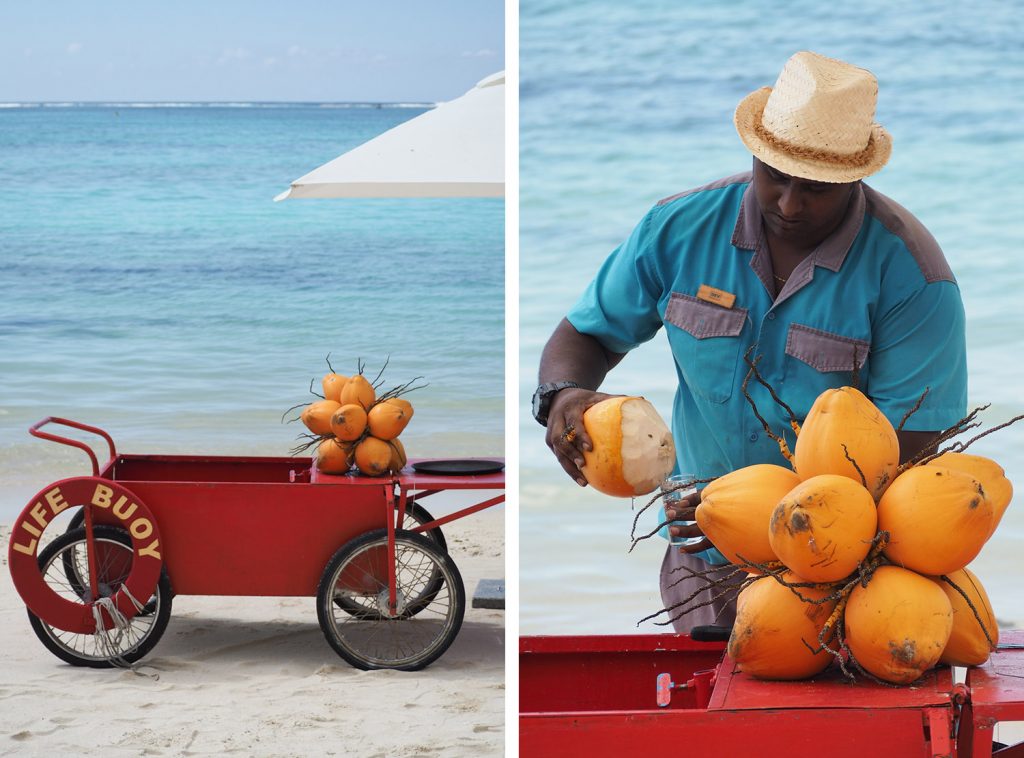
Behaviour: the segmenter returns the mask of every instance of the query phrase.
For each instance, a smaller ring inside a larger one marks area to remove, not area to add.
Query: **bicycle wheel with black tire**
[[[72,553],[66,552],[62,557],[65,575],[70,585],[80,597],[84,597],[84,587],[88,584],[88,580],[79,572],[84,568],[75,564]],[[83,527],[84,522],[85,508],[80,508],[78,512],[74,514],[65,532],[70,532]],[[150,615],[156,610],[156,598],[150,598],[138,615]]]
[[[363,618],[376,618],[381,616],[373,596],[360,595],[355,593],[335,598],[335,604],[354,617]],[[410,615],[415,615],[432,601],[443,584],[443,578],[439,572],[434,572],[432,579],[424,585],[422,594],[406,606]],[[410,530],[414,527],[434,521],[434,517],[423,507],[413,502],[407,507],[401,528]],[[446,540],[439,526],[421,533],[435,543],[443,552],[447,552]]]
[[[151,611],[137,615],[128,620],[126,628],[108,633],[108,639],[114,646],[113,652],[101,645],[99,635],[70,632],[53,627],[28,610],[29,620],[35,634],[51,653],[73,665],[97,668],[110,668],[120,661],[132,663],[140,659],[150,651],[164,633],[170,617],[172,592],[166,570],[162,571],[153,595],[146,607]],[[89,575],[85,527],[78,527],[58,536],[39,554],[38,563],[44,582],[56,593],[66,600],[84,605],[92,603],[89,582],[83,579]],[[100,597],[110,597],[116,593],[129,574],[133,555],[131,539],[126,531],[112,526],[96,525],[93,530]]]
[[[465,611],[465,592],[461,576],[452,559],[427,537],[405,530],[395,530],[396,610],[392,613],[389,608],[388,568],[386,564],[387,530],[377,530],[353,539],[336,552],[325,568],[318,588],[317,605],[319,623],[330,645],[344,659],[359,669],[379,669],[418,670],[430,664],[447,650],[460,629]],[[352,615],[338,607],[336,599],[355,596],[364,608],[371,597],[378,611],[374,614]],[[423,603],[424,589],[440,575],[441,585],[427,603]],[[420,606],[410,613],[410,600]]]

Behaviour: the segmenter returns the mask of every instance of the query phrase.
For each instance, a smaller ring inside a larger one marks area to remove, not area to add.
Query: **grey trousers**
[[[687,567],[696,571],[703,571],[713,567],[700,559],[681,552],[678,548],[670,545],[666,550],[660,573],[661,598],[666,609],[682,602],[692,594],[699,591],[697,597],[687,602],[688,607],[707,601],[712,601],[708,604],[679,616],[680,609],[669,611],[668,617],[677,633],[689,633],[694,626],[709,625],[732,626],[735,620],[735,591],[730,591],[721,597],[713,597],[717,593],[703,587],[705,583],[702,579],[690,576],[682,567]],[[732,565],[725,565],[715,570],[711,577],[715,578],[733,569]]]

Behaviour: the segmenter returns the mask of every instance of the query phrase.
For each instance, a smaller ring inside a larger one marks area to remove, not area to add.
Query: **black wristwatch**
[[[551,404],[555,394],[564,389],[573,388],[577,388],[581,385],[571,381],[558,381],[541,384],[536,390],[532,399],[532,410],[534,418],[543,426],[547,427],[548,416]]]

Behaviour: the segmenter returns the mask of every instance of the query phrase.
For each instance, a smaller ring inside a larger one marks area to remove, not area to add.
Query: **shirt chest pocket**
[[[798,416],[805,416],[815,398],[826,389],[855,384],[855,374],[859,374],[856,383],[863,389],[866,385],[866,364],[870,350],[870,342],[812,328],[798,323],[791,323],[788,330],[785,352],[788,357],[785,370],[785,383],[789,389],[799,388],[799,396],[806,400],[806,408],[793,407]]]
[[[737,367],[741,353],[741,334],[746,323],[748,311],[743,308],[726,308],[705,302],[685,294],[672,292],[664,317],[671,347],[681,378],[694,394],[710,402],[725,403],[733,394]]]

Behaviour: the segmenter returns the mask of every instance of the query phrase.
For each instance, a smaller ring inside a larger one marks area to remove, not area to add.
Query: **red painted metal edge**
[[[990,755],[1002,758],[1024,758],[1024,742],[993,751],[992,746],[995,727],[1001,721],[1024,721],[1024,629],[1012,630],[1000,630],[998,647],[983,665],[967,669],[966,685],[969,692],[969,700],[963,705],[960,729],[960,743],[969,742],[969,748],[965,746],[962,755],[972,758],[986,758]]]
[[[423,532],[448,523],[455,520],[504,502],[505,496],[501,495],[460,510],[448,515],[420,525],[412,531]]]
[[[521,758],[573,756],[627,756],[678,752],[687,756],[727,756],[731,758],[866,758],[936,758],[918,711],[911,709],[857,709],[837,710],[825,708],[800,711],[773,710],[726,712],[695,710],[553,714],[521,714],[519,724],[519,746]]]
[[[416,497],[421,498],[438,491],[457,489],[505,489],[505,476],[504,471],[481,475],[447,475],[425,474],[414,471],[411,467],[413,463],[418,463],[444,459],[410,459],[407,466],[400,472],[392,477],[396,484],[409,491],[426,490],[426,492],[417,492]],[[326,474],[317,470],[314,464],[312,472],[311,481],[316,484],[351,484],[372,485],[387,480],[387,477],[369,477],[354,471],[343,474]],[[494,457],[486,460],[499,460]]]
[[[550,635],[523,636],[519,638],[519,653],[588,653],[621,652],[682,651],[724,651],[726,646],[724,642],[703,642],[695,641],[687,635],[668,633],[664,634],[612,635]]]
[[[794,709],[827,707],[836,709],[855,708],[924,708],[931,707],[952,708],[954,687],[952,670],[945,666],[927,672],[915,685],[895,687],[874,682],[861,677],[851,681],[846,679],[835,665],[813,678],[796,681],[762,681],[740,672],[731,658],[726,655],[720,667],[718,681],[709,706],[710,710],[752,710],[768,708],[783,708]]]
[[[922,714],[927,729],[926,733],[929,739],[931,752],[931,758],[955,758],[956,754],[954,739],[953,708],[927,708]]]
[[[488,474],[474,475],[451,475],[426,474],[412,470],[412,464],[442,459],[411,459],[408,464],[398,475],[398,485],[409,490],[474,489],[505,489],[505,470]],[[485,460],[505,460],[502,458],[490,457]]]
[[[49,433],[40,431],[41,427],[51,423],[67,426],[99,435],[107,442],[110,456],[107,466],[117,457],[116,448],[111,436],[99,428],[74,421],[57,417],[47,417],[29,428],[29,433],[35,437],[78,448],[86,452],[92,464],[92,476],[99,476],[100,468],[95,453],[88,445],[80,441]]]
[[[396,527],[395,520],[393,516],[395,508],[394,493],[392,487],[385,487],[385,517],[387,524],[387,550],[389,610],[392,616],[397,615],[397,580],[395,535]]]

